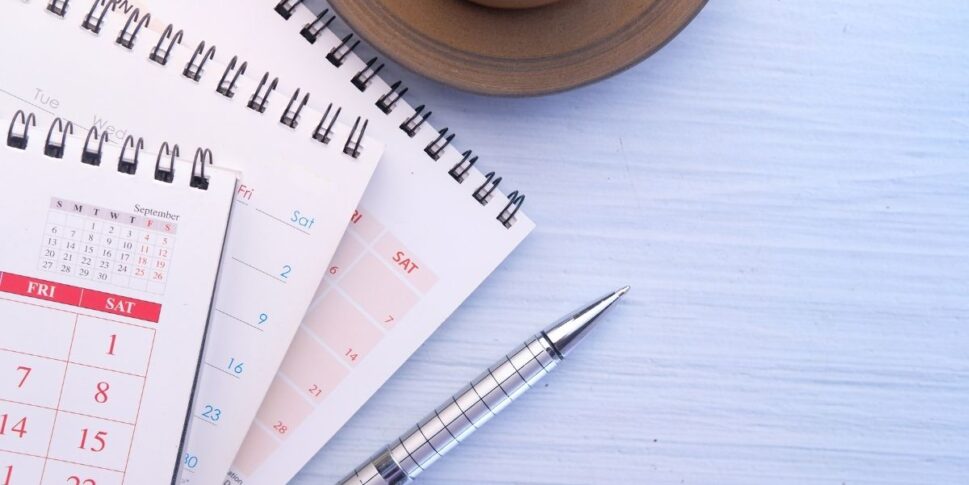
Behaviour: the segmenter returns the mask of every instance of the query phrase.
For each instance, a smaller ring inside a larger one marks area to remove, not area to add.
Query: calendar
[[[240,77],[240,85],[258,86],[265,71],[279,77],[278,89],[288,94],[303,86],[326,85],[327,97],[310,97],[303,113],[325,113],[329,99],[339,99],[344,112],[369,118],[368,130],[387,144],[386,152],[358,208],[358,214],[328,270],[268,392],[239,398],[263,401],[225,482],[229,485],[286,483],[310,459],[391,375],[528,234],[535,224],[519,208],[525,199],[511,177],[477,169],[490,165],[488,159],[456,147],[463,135],[447,125],[434,126],[442,115],[421,103],[430,100],[396,78],[380,79],[393,69],[378,58],[359,58],[354,50],[359,40],[339,27],[336,33],[327,26],[337,24],[332,13],[311,12],[309,2],[266,0],[233,3],[230,9],[224,0],[129,0],[129,4],[150,12],[159,32],[171,23],[184,32],[183,43],[189,50],[203,41],[220,46],[213,61],[230,62],[233,55],[246,60],[250,69]],[[233,443],[225,433],[215,443]]]
[[[156,332],[152,325],[158,321],[162,305],[85,288],[9,273],[0,273],[0,311],[6,327],[0,339],[0,366],[5,377],[0,387],[0,451],[7,468],[0,468],[0,483],[44,483],[119,484],[123,482],[140,408]],[[126,322],[111,317],[128,306],[132,319]],[[9,299],[7,295],[18,295],[28,300]],[[74,310],[80,308],[93,310],[85,313]]]
[[[108,283],[125,288],[138,289],[160,294],[164,292],[170,264],[174,253],[177,225],[170,214],[139,207],[143,214],[133,214],[118,210],[53,197],[47,217],[47,224],[41,246],[40,269],[52,273]],[[143,215],[149,213],[158,215],[154,217]]]
[[[5,23],[0,33],[0,62],[17,66],[18,75],[0,78],[0,108],[34,106],[39,120],[56,116],[73,120],[76,128],[94,126],[119,146],[133,131],[166,136],[184,145],[208,146],[215,153],[215,165],[239,169],[239,182],[232,199],[232,219],[222,253],[223,259],[197,379],[177,483],[221,484],[323,276],[381,156],[383,145],[368,136],[368,120],[349,116],[326,87],[314,82],[282,89],[268,66],[229,57],[231,45],[207,45],[202,53],[195,53],[198,43],[185,41],[178,25],[165,34],[167,25],[155,16],[141,29],[133,2],[72,1],[60,15],[46,8],[49,2],[4,2],[0,6]],[[98,267],[110,264],[107,283],[114,292],[136,291],[150,296],[173,291],[175,274],[189,270],[184,258],[197,256],[198,250],[185,236],[188,213],[145,201],[115,206],[58,192],[65,205],[38,217],[53,229],[74,231],[48,247],[48,233],[36,235],[30,261],[43,275],[81,286],[91,281],[86,256]],[[80,26],[94,9],[94,19],[104,14],[98,33]],[[87,240],[99,238],[100,261],[85,254]],[[322,112],[308,110],[309,100],[333,105]],[[149,174],[158,154],[141,158]],[[104,85],[105,76],[116,75],[120,81]],[[130,39],[130,48],[118,44],[117,38]],[[122,231],[120,238],[111,233],[111,225]],[[146,139],[155,148],[163,139]]]
[[[70,133],[62,119],[37,129],[34,115],[17,112],[0,148],[0,251],[0,485],[135,485],[168,484],[173,480],[185,428],[236,181],[236,173],[212,168],[202,175],[187,161],[172,157],[160,174],[135,166],[132,173],[118,171],[118,162],[134,155],[130,150],[124,157],[117,146],[86,142]],[[151,149],[137,149],[142,158],[156,155]],[[177,243],[193,249],[174,252]]]
[[[352,370],[366,361],[370,353],[403,321],[418,302],[436,286],[438,277],[425,261],[408,248],[368,211],[361,209],[354,213],[348,230],[318,290],[314,305],[309,311],[246,438],[246,445],[236,459],[235,465],[241,473],[250,474],[257,470],[288,437],[293,435],[320,404],[349,377]],[[373,282],[381,282],[380,291],[373,291]]]

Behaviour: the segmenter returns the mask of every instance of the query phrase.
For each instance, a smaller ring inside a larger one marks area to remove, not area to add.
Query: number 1
[[[24,366],[18,366],[17,369],[19,371],[24,371],[24,374],[20,381],[18,385],[18,388],[22,388],[32,369],[32,368]]]
[[[112,334],[110,338],[110,342],[108,352],[107,350],[107,355],[115,355],[114,352],[116,341],[117,336],[116,334]]]
[[[3,484],[4,485],[11,485],[11,481],[12,475],[13,465],[9,465],[5,468],[7,468],[5,478]]]

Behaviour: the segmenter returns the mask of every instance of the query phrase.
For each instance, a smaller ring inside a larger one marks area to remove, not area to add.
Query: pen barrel
[[[540,333],[497,362],[398,439],[338,483],[342,485],[397,485],[409,482],[447,452],[465,439],[543,377],[557,365],[561,358],[544,333]]]

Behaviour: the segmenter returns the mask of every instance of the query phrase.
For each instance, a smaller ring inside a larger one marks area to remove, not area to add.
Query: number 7
[[[18,388],[22,388],[32,369],[32,368],[24,366],[18,366],[17,369],[19,371],[24,371],[24,374],[20,381],[18,385]]]

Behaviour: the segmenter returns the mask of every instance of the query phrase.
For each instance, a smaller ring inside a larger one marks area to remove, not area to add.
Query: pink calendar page
[[[67,138],[62,159],[44,155],[44,127],[32,128],[25,150],[0,144],[0,249],[0,485],[59,484],[93,485],[170,483],[176,467],[222,249],[236,174],[216,169],[209,170],[207,190],[189,187],[190,163],[177,160],[171,184],[155,180],[150,166],[142,166],[132,175],[118,172],[110,162],[97,166],[80,163],[83,139]],[[118,150],[107,145],[103,159],[117,161]],[[153,155],[148,149],[139,155],[146,158]]]
[[[0,32],[0,62],[19,66],[13,74],[0,79],[0,106],[29,106],[48,117],[55,115],[73,120],[78,128],[96,126],[120,143],[128,132],[150,133],[148,140],[204,144],[214,150],[216,165],[229,165],[241,171],[218,289],[217,289],[178,483],[221,483],[295,334],[380,157],[382,145],[361,133],[361,128],[334,123],[326,144],[313,136],[323,114],[306,106],[295,115],[304,96],[323,102],[331,93],[313,81],[303,85],[298,98],[292,90],[273,89],[265,99],[264,112],[250,108],[260,81],[244,76],[235,81],[231,98],[218,93],[228,59],[207,57],[197,81],[185,77],[185,67],[199,60],[194,46],[174,44],[164,66],[148,58],[160,41],[157,31],[141,28],[130,51],[116,42],[129,17],[121,9],[106,12],[99,35],[80,27],[92,3],[72,0],[63,18],[48,11],[44,1],[0,3],[5,25]],[[273,68],[252,63],[247,68],[259,78]],[[228,55],[231,45],[207,46]],[[293,127],[282,123],[286,115],[297,117]],[[339,120],[354,123],[354,119],[345,114]],[[335,119],[331,111],[326,127]]]

